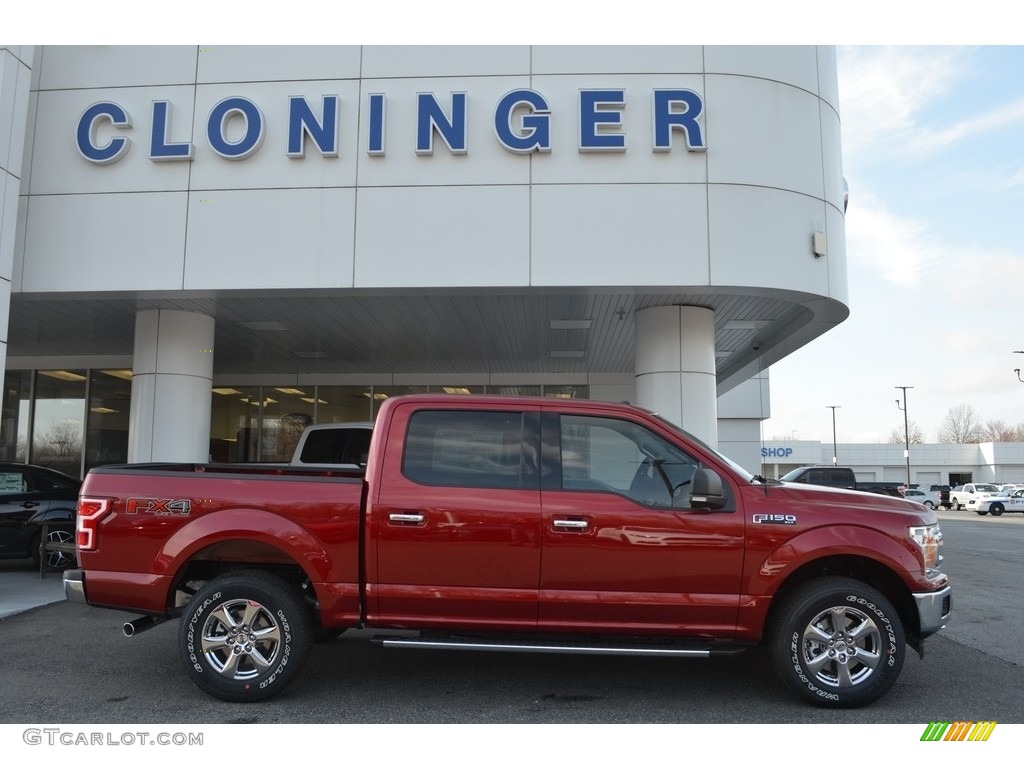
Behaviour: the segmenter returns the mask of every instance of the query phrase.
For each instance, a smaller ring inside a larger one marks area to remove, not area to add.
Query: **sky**
[[[770,368],[771,416],[762,426],[763,439],[832,440],[832,405],[836,405],[835,436],[839,443],[887,442],[894,429],[902,442],[905,416],[895,402],[906,394],[907,419],[920,429],[925,442],[937,442],[939,430],[951,407],[969,406],[982,424],[999,420],[1013,427],[1024,422],[1024,387],[1013,370],[1024,366],[1024,325],[1024,46],[839,46],[837,50],[844,175],[850,189],[846,233],[850,317],[846,321]]]

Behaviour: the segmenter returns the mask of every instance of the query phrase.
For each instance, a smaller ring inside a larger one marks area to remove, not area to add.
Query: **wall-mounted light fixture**
[[[815,258],[820,258],[827,255],[827,239],[824,232],[817,231],[813,233],[812,242],[813,250]]]

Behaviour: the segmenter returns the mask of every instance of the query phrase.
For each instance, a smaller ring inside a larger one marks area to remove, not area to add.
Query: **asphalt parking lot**
[[[250,724],[359,723],[896,723],[925,724],[937,720],[989,720],[1024,724],[1024,616],[1020,610],[1020,577],[1024,570],[1024,516],[981,517],[968,512],[941,512],[946,541],[944,566],[954,587],[953,622],[927,643],[924,660],[908,655],[900,680],[884,699],[865,709],[837,711],[816,709],[792,698],[776,680],[763,653],[754,650],[734,659],[710,661],[382,649],[366,641],[371,632],[357,631],[317,646],[296,682],[278,698],[259,704],[230,704],[213,699],[192,686],[182,670],[176,647],[177,622],[166,623],[130,639],[121,636],[120,625],[131,615],[59,601],[21,611],[0,619],[4,696],[0,698],[0,723],[246,723]],[[26,578],[16,563],[0,566],[0,612],[11,580]],[[50,575],[43,588],[54,592],[60,579]]]

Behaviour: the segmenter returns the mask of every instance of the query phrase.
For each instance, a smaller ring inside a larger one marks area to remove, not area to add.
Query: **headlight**
[[[938,524],[926,526],[915,526],[908,529],[910,538],[921,550],[925,568],[930,569],[936,568],[943,558],[941,553],[943,542],[943,535]]]

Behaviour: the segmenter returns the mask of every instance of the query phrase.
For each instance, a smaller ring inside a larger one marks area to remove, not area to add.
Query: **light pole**
[[[905,454],[907,474],[907,488],[910,488],[910,464],[909,441],[909,424],[907,412],[907,403],[906,390],[914,387],[911,386],[896,386],[895,388],[903,390],[903,395],[902,406],[900,399],[896,399],[897,407],[901,409],[904,413],[905,421]]]
[[[834,405],[826,406],[832,410],[832,420],[833,442],[833,453],[832,460],[833,466],[837,466],[837,454],[836,431],[835,409],[841,407],[841,406]]]
[[[1013,370],[1016,374],[1019,381],[1024,382],[1024,379],[1021,378],[1020,368],[1018,368]],[[1015,350],[1013,354],[1024,354],[1024,350]]]

